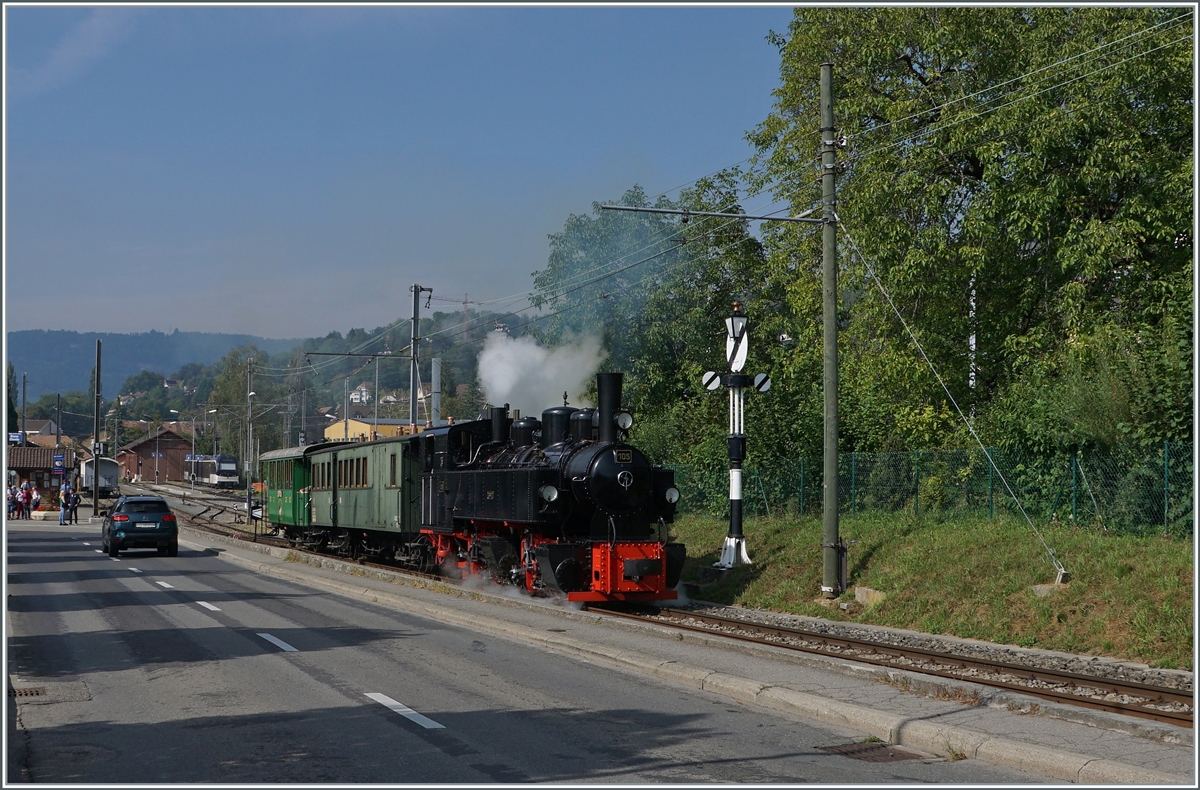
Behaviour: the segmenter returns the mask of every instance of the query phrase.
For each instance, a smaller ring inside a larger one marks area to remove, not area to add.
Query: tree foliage
[[[934,8],[798,9],[787,36],[778,35],[782,79],[775,111],[749,135],[760,151],[755,182],[801,210],[815,203],[814,166],[819,151],[818,63],[834,62],[837,135],[845,138],[838,184],[842,297],[850,321],[842,339],[844,436],[860,449],[887,449],[887,443],[959,443],[950,406],[869,275],[872,267],[964,411],[975,410],[995,443],[1012,437],[1064,446],[1118,441],[1121,436],[1190,439],[1192,227],[1192,11],[1180,8]],[[813,258],[816,232],[788,226],[767,235],[769,254],[778,269]],[[810,277],[792,295],[797,304],[812,305],[818,283]],[[1103,417],[1095,410],[1100,384],[1110,387]],[[1034,396],[1053,404],[1037,409]],[[847,306],[847,294],[863,297]]]

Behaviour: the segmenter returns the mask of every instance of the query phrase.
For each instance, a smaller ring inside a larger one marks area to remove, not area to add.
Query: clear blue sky
[[[483,300],[526,291],[548,256],[547,234],[559,231],[570,213],[590,213],[592,201],[615,199],[637,182],[653,196],[745,159],[753,152],[743,136],[768,115],[778,83],[779,53],[764,40],[770,30],[785,31],[793,14],[790,6],[649,8],[283,7],[6,7],[5,318],[7,328],[123,332],[191,330],[297,337],[385,325],[411,312],[410,284],[432,286],[438,296]]]

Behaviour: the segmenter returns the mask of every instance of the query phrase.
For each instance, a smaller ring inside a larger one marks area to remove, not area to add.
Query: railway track
[[[1148,719],[1190,729],[1193,725],[1193,690],[1138,683],[1088,674],[1067,672],[1027,665],[893,645],[867,640],[757,623],[714,615],[669,609],[620,610],[592,606],[589,611],[612,617],[646,621],[688,631],[719,635],[734,639],[980,684],[1063,703]]]

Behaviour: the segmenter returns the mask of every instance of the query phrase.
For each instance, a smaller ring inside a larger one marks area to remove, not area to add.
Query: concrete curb
[[[1193,784],[1190,778],[1051,748],[994,737],[957,727],[949,727],[832,700],[812,694],[657,658],[508,623],[483,618],[368,587],[296,572],[227,552],[219,552],[224,559],[265,574],[296,583],[395,607],[421,616],[537,646],[625,670],[631,670],[741,701],[868,733],[884,741],[952,759],[970,758],[1064,781],[1093,784]],[[264,553],[286,560],[287,550],[271,548]],[[180,540],[190,547],[207,551],[206,545]]]

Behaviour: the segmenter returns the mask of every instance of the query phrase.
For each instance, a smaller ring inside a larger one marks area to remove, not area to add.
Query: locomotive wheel
[[[500,584],[513,584],[515,581],[513,577],[513,569],[517,567],[517,557],[512,554],[506,554],[497,559],[496,567],[490,568],[494,581]]]

